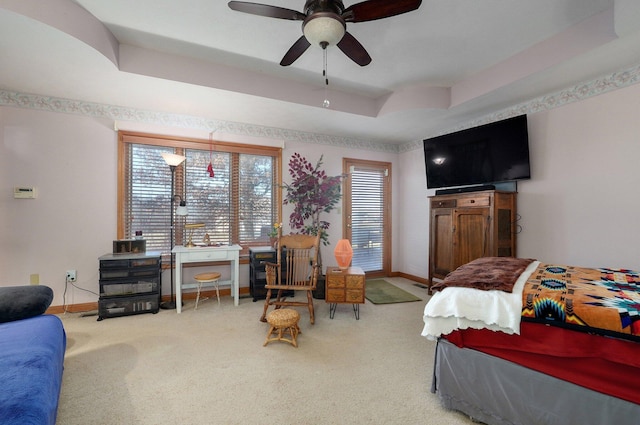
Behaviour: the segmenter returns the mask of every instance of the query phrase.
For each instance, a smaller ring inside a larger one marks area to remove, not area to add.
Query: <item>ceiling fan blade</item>
[[[282,59],[280,63],[281,66],[288,66],[294,63],[311,45],[308,41],[304,35],[295,42],[287,52]]]
[[[307,16],[300,12],[293,10],[270,5],[266,5],[262,4],[239,1],[231,1],[227,4],[232,10],[267,17],[291,20],[304,20]]]
[[[394,1],[382,0],[369,0],[358,3],[346,8],[341,15],[346,22],[362,22],[375,20],[389,17],[409,12],[418,9],[423,1],[419,0],[398,0]]]
[[[346,32],[341,40],[337,45],[337,46],[342,52],[356,63],[361,66],[365,66],[369,64],[372,60],[365,48],[348,32]]]

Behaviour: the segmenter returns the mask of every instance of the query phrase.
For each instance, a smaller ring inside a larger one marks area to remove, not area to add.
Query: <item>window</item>
[[[344,221],[345,236],[350,239],[354,251],[352,265],[361,267],[370,276],[377,274],[387,275],[390,269],[391,259],[390,248],[391,244],[390,215],[389,210],[391,203],[391,163],[344,158],[343,163],[343,170],[348,176],[344,181],[345,185],[343,205],[345,213]]]
[[[166,251],[170,250],[171,196],[171,172],[161,155],[164,151],[186,156],[186,161],[176,168],[174,176],[174,212],[181,199],[186,201],[189,213],[184,217],[174,215],[175,244],[186,243],[188,236],[184,228],[184,223],[204,223],[205,227],[194,230],[193,242],[202,242],[205,233],[209,235],[211,243],[239,244],[245,248],[250,245],[265,245],[269,243],[267,234],[273,223],[279,221],[281,200],[280,190],[274,190],[281,185],[281,149],[277,148],[189,139],[181,139],[124,132],[119,132],[118,238],[128,239],[134,238],[136,231],[141,231],[146,242],[147,250]],[[211,161],[215,176],[210,176],[207,168]]]

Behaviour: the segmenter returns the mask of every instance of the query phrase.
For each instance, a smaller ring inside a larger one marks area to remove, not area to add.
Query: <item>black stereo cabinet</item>
[[[138,254],[107,254],[99,257],[100,269],[100,278],[99,282],[100,292],[98,304],[98,321],[108,318],[129,315],[147,313],[157,313],[159,309],[161,293],[161,252],[147,252]]]
[[[254,303],[259,299],[265,299],[266,297],[267,289],[265,289],[266,281],[265,263],[277,263],[277,254],[275,249],[271,247],[249,247],[250,259],[250,294]],[[284,296],[293,297],[295,293],[292,291],[284,291]],[[272,292],[272,299],[276,294]]]

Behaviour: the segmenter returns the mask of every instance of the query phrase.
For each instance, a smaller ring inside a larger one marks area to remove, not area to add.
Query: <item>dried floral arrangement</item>
[[[292,182],[284,185],[286,193],[283,203],[293,205],[294,209],[289,218],[289,223],[292,230],[305,234],[316,235],[319,228],[323,231],[321,238],[324,245],[328,245],[328,230],[330,226],[329,222],[320,218],[321,213],[328,213],[335,208],[341,199],[341,184],[343,176],[328,176],[322,168],[323,156],[314,164],[298,153],[294,153],[289,162],[289,174]]]

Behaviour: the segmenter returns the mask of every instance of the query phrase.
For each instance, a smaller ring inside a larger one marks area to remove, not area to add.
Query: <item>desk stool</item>
[[[290,309],[283,308],[279,309],[275,309],[267,315],[266,319],[270,326],[270,328],[264,343],[263,346],[265,346],[272,341],[285,341],[297,348],[297,335],[301,332],[298,325],[300,315],[296,310]],[[286,338],[287,332],[290,338]],[[277,336],[272,337],[273,333]]]
[[[196,301],[194,310],[197,310],[199,299],[200,301],[200,294],[203,284],[208,283],[213,283],[215,287],[218,304],[220,306],[219,285],[219,280],[222,274],[218,272],[204,272],[206,273],[201,273],[194,276],[198,286]]]

